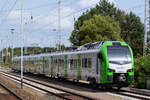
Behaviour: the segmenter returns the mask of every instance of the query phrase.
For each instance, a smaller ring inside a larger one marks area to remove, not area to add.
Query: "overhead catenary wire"
[[[7,13],[5,17],[4,15],[4,18],[1,22],[1,24],[3,24],[7,22],[7,19],[9,15],[15,6],[18,0],[15,0],[15,1],[12,6],[11,5],[8,9],[8,13]],[[10,8],[10,9],[9,10],[9,8]]]
[[[73,11],[72,13],[66,15],[66,16],[62,16],[62,19],[61,20],[63,20],[69,17],[81,12],[82,13],[82,11],[89,9],[90,7],[87,8],[83,8],[83,9],[78,9],[79,10]],[[38,30],[45,28],[45,27],[49,27],[49,25],[53,24],[56,21],[59,19],[53,20],[53,22],[52,21],[49,24],[47,24],[41,27],[38,27],[35,30],[31,30],[31,32],[37,32]],[[46,18],[47,16],[45,16],[43,17],[42,15],[41,17],[37,17],[34,20],[35,23],[38,19],[43,19],[43,18]],[[35,8],[33,7],[33,9],[38,9],[38,7],[41,8],[42,6],[43,5],[44,8],[44,5],[42,4],[41,7],[40,7],[40,5],[39,6],[37,6]],[[70,4],[72,5],[73,3],[70,2],[70,3],[67,3],[67,5]],[[56,14],[56,15],[54,15],[54,16],[59,16]],[[135,9],[139,7],[135,7]],[[132,9],[132,8],[129,8],[129,9]],[[30,23],[28,23],[28,26]],[[140,7],[140,5],[139,6]],[[127,10],[129,10],[127,9]],[[32,24],[32,22],[31,23]],[[30,29],[32,28],[32,27]],[[46,5],[46,4],[45,4]],[[65,4],[66,5],[66,4]],[[47,5],[48,6],[48,5]],[[62,10],[62,9],[61,10]],[[53,16],[53,15],[52,16]]]
[[[14,4],[13,5],[9,10],[7,15],[4,20],[4,21],[7,20],[8,17],[11,12],[17,3],[18,0],[15,0]]]
[[[96,2],[96,3],[84,8],[80,9],[77,11],[71,13],[61,18],[61,20],[62,20],[76,13],[78,13],[84,10],[86,10],[92,7],[98,3],[100,2]],[[43,28],[48,27],[48,25],[50,25],[56,21],[58,20],[53,20],[53,22],[51,22],[48,24],[44,26],[40,27],[36,30],[30,31],[33,32]]]

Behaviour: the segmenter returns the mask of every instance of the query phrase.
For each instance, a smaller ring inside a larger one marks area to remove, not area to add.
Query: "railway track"
[[[8,96],[11,97],[9,99],[22,100],[24,100],[19,96],[6,86],[4,84],[0,83],[0,86],[5,89],[5,90],[9,92],[9,95],[13,95],[13,98],[12,96]],[[7,97],[6,97],[6,100],[9,98]],[[4,97],[3,100],[5,100]],[[0,98],[2,99],[1,96]]]
[[[77,93],[72,92],[61,88],[55,87],[40,81],[25,77],[24,78],[24,84],[37,89],[45,92],[55,96],[59,98],[60,100],[64,99],[63,100],[65,99],[66,100],[95,100],[95,98],[93,98]],[[2,71],[1,74],[2,75],[6,77],[14,80],[18,82],[20,82],[20,76],[15,74],[10,73]]]
[[[130,97],[137,99],[144,100],[150,100],[150,98],[149,94],[139,93],[141,92],[135,91],[121,90],[117,91],[119,90],[108,90],[112,93],[118,95]]]
[[[23,78],[26,80],[31,81],[36,83],[41,84],[48,87],[56,89],[65,93],[60,93],[62,94],[58,93],[53,95],[57,95],[55,96],[59,95],[64,97],[66,98],[62,98],[68,100],[69,97],[69,100],[94,100],[97,98],[91,98],[83,95],[77,94],[79,93],[74,93],[70,91],[64,90],[63,88],[63,90],[59,88],[51,86],[48,84],[42,82],[38,80],[33,79],[26,77]],[[150,94],[146,93],[144,93],[138,90],[139,91],[125,90],[119,90],[119,91],[115,89],[111,89],[113,90],[107,90],[103,91],[108,93],[108,94],[112,93],[113,96],[114,94],[117,95],[125,97],[129,97],[142,100],[150,100]],[[5,72],[4,71],[1,73],[6,74],[8,74],[13,76],[20,77],[19,75],[13,73]],[[101,90],[97,88],[94,90],[96,92],[97,90],[97,92]],[[45,91],[48,93],[50,92],[47,90],[42,90]],[[30,84],[28,83],[27,83],[28,85]],[[18,81],[20,81],[19,79]],[[52,94],[54,93],[50,93]]]

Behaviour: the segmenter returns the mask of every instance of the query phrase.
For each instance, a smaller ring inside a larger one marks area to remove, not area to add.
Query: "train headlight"
[[[132,72],[133,70],[132,69],[128,69],[127,72]]]
[[[108,72],[115,72],[115,70],[114,69],[110,69],[109,67]]]

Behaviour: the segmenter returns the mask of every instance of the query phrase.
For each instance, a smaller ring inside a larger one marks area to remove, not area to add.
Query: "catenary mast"
[[[58,50],[61,50],[61,16],[60,18],[61,14],[60,16],[61,11],[60,13],[61,7],[60,9],[61,4],[61,0],[59,0],[58,3],[58,31],[57,29],[58,33],[58,45],[57,43],[58,47]]]
[[[147,41],[148,43],[147,39],[150,34],[150,0],[145,0],[145,16],[144,21],[145,27],[144,25],[145,30],[144,37],[144,43],[143,52],[143,56],[147,55],[146,54],[147,46]]]

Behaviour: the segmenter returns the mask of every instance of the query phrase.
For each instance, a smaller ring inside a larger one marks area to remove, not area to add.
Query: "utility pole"
[[[1,63],[3,64],[3,38],[1,41],[2,51],[1,50],[2,55],[1,53],[2,57],[1,59],[2,59]]]
[[[145,12],[144,25],[145,30],[144,28],[145,31],[144,38],[143,53],[143,57],[144,56],[146,55],[147,45],[147,41],[148,43],[147,38],[149,33],[150,35],[150,0],[145,0]]]
[[[7,35],[6,38],[6,64],[8,64],[8,49],[9,45],[8,40],[9,42],[8,37]]]
[[[22,15],[23,11],[23,0],[21,0],[20,4],[21,8],[21,88],[23,88],[23,13]]]
[[[61,11],[61,0],[59,0],[58,3],[58,50],[61,50],[61,14],[60,9]]]
[[[1,56],[0,67],[2,67],[3,61],[3,47],[2,46],[1,54]],[[3,45],[2,42],[2,38],[1,41],[1,46]]]
[[[12,37],[12,41],[11,39],[12,43],[12,49],[11,47],[12,52],[11,55],[12,53],[12,57],[11,61],[13,65],[13,57],[14,53],[13,46],[13,39],[14,29],[10,29],[11,31]]]

